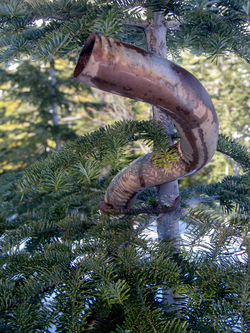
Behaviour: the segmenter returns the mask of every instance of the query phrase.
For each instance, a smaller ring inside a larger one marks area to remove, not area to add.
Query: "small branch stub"
[[[99,209],[106,213],[115,214],[124,214],[131,215],[144,214],[157,215],[163,213],[167,213],[175,211],[179,206],[181,201],[181,197],[179,195],[175,200],[173,205],[170,207],[165,207],[159,206],[155,208],[150,206],[148,207],[135,209],[131,208],[125,209],[115,209],[108,205],[102,199],[99,203]]]

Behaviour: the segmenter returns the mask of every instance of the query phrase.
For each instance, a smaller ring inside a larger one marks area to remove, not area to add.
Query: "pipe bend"
[[[180,159],[167,169],[152,164],[152,153],[144,155],[137,159],[115,176],[108,188],[105,195],[104,201],[107,206],[117,209],[127,208],[137,193],[142,189],[160,185],[184,177],[201,169],[210,161],[217,147],[218,135],[218,121],[216,113],[208,93],[199,81],[190,73],[176,64],[163,58],[156,54],[116,40],[110,37],[100,36],[94,32],[88,38],[79,57],[74,73],[74,78],[90,86],[115,94],[146,102],[157,107],[172,118],[181,138],[175,147],[180,152]]]

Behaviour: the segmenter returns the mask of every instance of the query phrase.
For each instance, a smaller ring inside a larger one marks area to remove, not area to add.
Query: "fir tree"
[[[70,74],[74,69],[71,61],[59,59],[54,62],[53,71],[50,64],[44,65],[26,60],[17,66],[7,66],[2,68],[1,73],[0,86],[1,92],[0,107],[1,113],[0,136],[1,151],[0,156],[1,172],[9,170],[16,170],[24,167],[34,162],[40,157],[45,157],[51,152],[59,149],[60,145],[66,141],[75,139],[78,133],[82,134],[82,128],[91,117],[91,113],[88,109],[95,108],[96,112],[104,107],[106,103],[102,98],[102,94],[97,94],[94,98],[89,88],[84,87],[74,80]],[[96,125],[89,126],[89,130],[98,128],[98,121]],[[52,76],[53,78],[53,90],[52,87]]]
[[[124,214],[110,215],[104,214],[98,210],[98,202],[103,198],[105,190],[113,177],[128,161],[127,148],[132,141],[141,140],[154,147],[166,140],[165,128],[153,120],[141,122],[123,121],[100,129],[63,146],[60,151],[28,168],[15,185],[11,181],[13,174],[2,176],[3,185],[1,191],[1,302],[1,332],[49,332],[53,324],[58,332],[246,332],[250,330],[249,217],[249,153],[246,148],[233,140],[221,135],[217,150],[235,160],[242,168],[239,175],[226,177],[217,183],[181,189],[182,205],[174,219],[176,223],[182,218],[189,225],[186,240],[178,247],[173,239],[166,239],[166,233],[161,234],[161,242],[150,242],[145,236],[145,231],[153,221],[144,214],[128,215]],[[233,52],[247,60],[248,55],[247,38],[247,3],[243,1],[160,1],[142,2],[118,1],[108,4],[97,1],[94,5],[85,1],[57,1],[31,2],[7,1],[1,6],[2,28],[2,61],[24,54],[28,54],[47,61],[57,54],[61,56],[77,50],[92,29],[111,36],[146,46],[147,42],[146,35],[151,36],[148,46],[159,53],[157,31],[164,27],[163,41],[167,40],[168,54],[177,55],[180,48],[190,48],[195,52],[204,53],[212,59],[227,52]],[[139,196],[135,206],[140,207],[157,205],[155,189],[148,189]],[[41,17],[45,23],[39,27],[31,25]],[[141,20],[139,13],[145,8],[146,21]],[[205,244],[207,236],[211,242]],[[167,214],[166,220],[172,215]]]
[[[173,251],[172,240],[157,243],[146,240],[144,233],[153,221],[145,215],[108,215],[100,213],[97,206],[112,175],[108,175],[99,182],[100,162],[117,169],[117,155],[128,141],[125,135],[132,137],[141,133],[145,140],[159,139],[159,125],[152,122],[122,122],[85,136],[63,147],[59,152],[27,169],[14,191],[8,174],[2,189],[1,220],[2,237],[1,242],[2,258],[1,331],[48,331],[53,323],[59,332],[126,332],[170,332],[174,331],[193,332],[247,332],[249,328],[249,237],[249,177],[247,172],[241,176],[227,177],[219,183],[181,190],[183,219],[189,224],[188,236],[181,249]],[[246,171],[249,166],[249,153],[234,141],[221,137],[218,149],[241,163]],[[137,205],[143,206],[155,203],[154,190],[147,190],[140,197]],[[175,306],[166,303],[162,290],[171,290],[175,298]],[[206,237],[210,237],[210,243],[204,243]],[[194,204],[198,205],[196,209],[189,209]],[[24,198],[20,203],[20,191]],[[175,296],[184,294],[185,298]],[[145,138],[145,129],[149,134]],[[176,302],[179,308],[176,312]]]

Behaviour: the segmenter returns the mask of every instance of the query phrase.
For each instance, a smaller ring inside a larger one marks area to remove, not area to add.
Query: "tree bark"
[[[51,59],[50,62],[50,70],[51,86],[52,106],[50,110],[50,111],[52,114],[52,121],[54,126],[55,132],[55,137],[56,149],[57,151],[60,150],[61,144],[61,136],[59,132],[59,122],[58,105],[56,101],[56,90],[55,92],[56,83],[55,66],[54,59]]]
[[[145,30],[149,50],[160,54],[162,57],[167,58],[167,49],[166,40],[167,26],[162,16],[161,12],[156,12],[154,15],[154,20],[149,20],[149,24]],[[157,229],[159,242],[160,241],[168,238],[175,239],[175,245],[177,248],[180,244],[180,235],[179,222],[182,214],[180,208],[178,208],[172,212],[159,214],[157,220]],[[178,179],[174,181],[157,186],[157,196],[158,204],[162,206],[172,206],[174,201],[179,195]],[[174,294],[172,288],[165,288],[163,284],[162,289],[162,304],[171,308],[172,309],[179,311],[185,307],[186,299],[185,295],[180,295]],[[174,124],[171,118],[162,112],[157,107],[153,107],[153,117],[156,121],[160,121],[163,125],[166,133],[169,139],[169,145],[171,146],[175,143],[172,138],[174,135]]]
[[[148,20],[148,25],[145,30],[149,50],[157,53],[161,55],[162,57],[167,58],[167,51],[166,38],[167,26],[162,16],[161,12],[156,12],[153,19]],[[159,240],[167,238],[175,238],[177,242],[180,237],[179,225],[179,221],[181,214],[178,208],[176,211],[165,214],[160,214],[157,220],[157,224],[158,236]],[[163,184],[157,187],[157,196],[159,205],[164,206],[171,206],[175,200],[179,195],[178,180],[172,182]],[[170,146],[174,144],[174,140],[170,138],[174,135],[174,125],[172,119],[155,107],[153,107],[153,116],[156,121],[160,121],[163,125],[169,138],[169,144]]]

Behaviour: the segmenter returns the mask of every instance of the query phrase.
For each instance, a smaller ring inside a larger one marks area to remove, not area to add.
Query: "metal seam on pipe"
[[[218,119],[209,95],[200,82],[190,73],[181,67],[163,58],[156,54],[118,41],[110,37],[100,36],[94,32],[88,38],[79,57],[74,73],[74,78],[90,86],[112,93],[149,103],[157,107],[172,118],[181,138],[174,148],[180,152],[180,159],[167,169],[154,165],[152,159],[152,153],[142,156],[134,161],[114,177],[105,194],[104,202],[107,208],[121,209],[129,207],[133,199],[140,190],[159,185],[184,177],[193,173],[204,167],[211,159],[217,147],[218,135]]]

